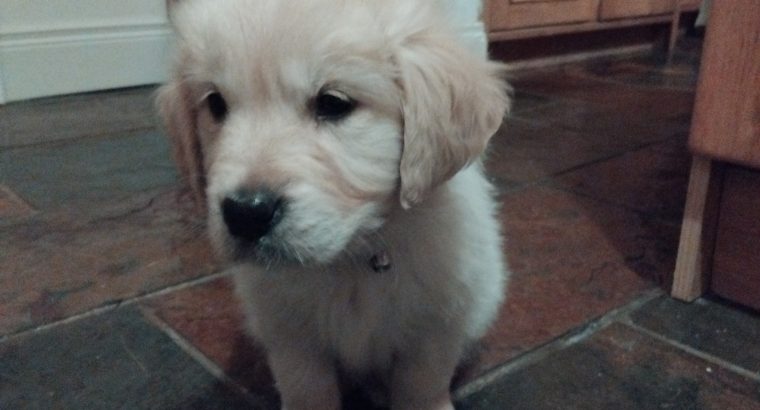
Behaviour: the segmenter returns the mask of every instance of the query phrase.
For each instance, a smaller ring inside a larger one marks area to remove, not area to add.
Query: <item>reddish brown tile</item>
[[[155,316],[180,334],[207,357],[213,361],[231,377],[239,382],[255,395],[269,397],[276,395],[272,378],[267,366],[263,350],[244,332],[243,315],[228,278],[222,278],[203,285],[197,286],[146,301],[143,306],[152,312]]]
[[[15,219],[30,216],[33,214],[34,210],[17,195],[7,187],[0,184],[0,221],[10,219]]]
[[[653,146],[626,154],[597,164],[591,165],[557,178],[557,185],[581,194],[661,217],[673,222],[680,222],[685,202],[690,162],[690,158],[685,141],[674,141]]]
[[[75,209],[68,209],[57,213],[41,215],[25,222],[0,229],[0,265],[4,268],[0,280],[0,336],[60,319],[104,305],[147,293],[175,284],[212,273],[215,268],[201,223],[181,211],[173,191],[153,191],[132,198],[121,203],[98,208],[97,213],[79,212]]]
[[[678,233],[675,227],[666,227],[643,220],[635,213],[570,194],[543,187],[538,187],[505,195],[503,209],[503,222],[506,241],[505,249],[508,263],[513,273],[500,319],[485,340],[480,369],[489,368],[545,343],[592,319],[629,302],[655,286],[656,279],[667,274],[674,262]]]
[[[613,324],[584,342],[551,354],[538,362],[505,375],[482,390],[462,400],[457,408],[470,410],[502,408],[517,409],[686,409],[760,409],[760,383],[737,375],[730,371],[674,348],[620,324]]]

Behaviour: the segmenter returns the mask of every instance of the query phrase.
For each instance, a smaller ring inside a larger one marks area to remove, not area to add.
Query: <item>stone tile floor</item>
[[[669,299],[665,293],[673,269],[689,165],[686,143],[696,80],[699,45],[685,42],[672,66],[663,66],[647,55],[604,59],[512,74],[516,94],[515,111],[495,137],[487,164],[501,199],[506,256],[514,273],[507,300],[497,324],[481,344],[478,358],[464,366],[452,387],[460,409],[760,409],[760,315],[709,297],[688,305]],[[165,139],[155,125],[151,101],[152,87],[24,102],[0,108],[0,408],[111,408],[149,409],[277,408],[278,398],[260,349],[244,333],[227,275],[214,263],[203,235],[203,226],[174,191],[175,174]],[[364,408],[361,398],[347,400],[347,407]]]

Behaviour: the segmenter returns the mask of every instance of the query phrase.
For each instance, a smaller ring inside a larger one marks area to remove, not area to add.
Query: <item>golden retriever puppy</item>
[[[448,385],[466,347],[481,337],[495,318],[503,297],[506,278],[496,207],[479,159],[508,108],[507,86],[500,78],[501,66],[466,50],[434,0],[180,0],[171,2],[171,19],[177,35],[177,55],[170,82],[160,90],[159,102],[184,180],[207,211],[209,235],[217,252],[235,274],[236,289],[246,311],[248,330],[265,348],[285,409],[340,409],[340,381],[382,380],[391,409],[452,409]]]

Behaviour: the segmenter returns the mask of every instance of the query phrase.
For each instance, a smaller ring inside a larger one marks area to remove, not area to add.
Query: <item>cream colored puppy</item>
[[[500,124],[508,105],[505,83],[499,78],[500,66],[466,51],[431,0],[181,0],[172,2],[171,18],[177,34],[178,55],[170,83],[161,89],[159,101],[184,179],[207,209],[210,237],[217,251],[235,273],[237,291],[245,307],[250,332],[265,346],[283,403],[287,409],[338,409],[341,405],[339,378],[359,382],[368,378],[384,381],[392,409],[451,409],[449,382],[466,346],[482,336],[496,316],[503,297],[506,277],[495,204],[478,158]]]

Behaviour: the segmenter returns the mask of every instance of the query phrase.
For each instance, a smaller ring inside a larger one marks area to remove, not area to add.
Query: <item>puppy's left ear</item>
[[[509,107],[508,86],[503,77],[503,65],[489,61],[466,50],[456,39],[434,32],[417,32],[407,38],[396,55],[401,74],[400,80],[403,93],[404,145],[400,167],[401,185],[400,197],[402,206],[407,209],[423,200],[431,189],[454,176],[457,172],[477,159],[483,152],[491,136],[497,131]]]
[[[206,185],[202,149],[198,134],[196,120],[197,115],[188,88],[178,79],[160,88],[157,95],[156,102],[171,143],[174,159],[180,173],[181,194],[191,193],[198,210],[205,209],[206,204],[205,189]]]

